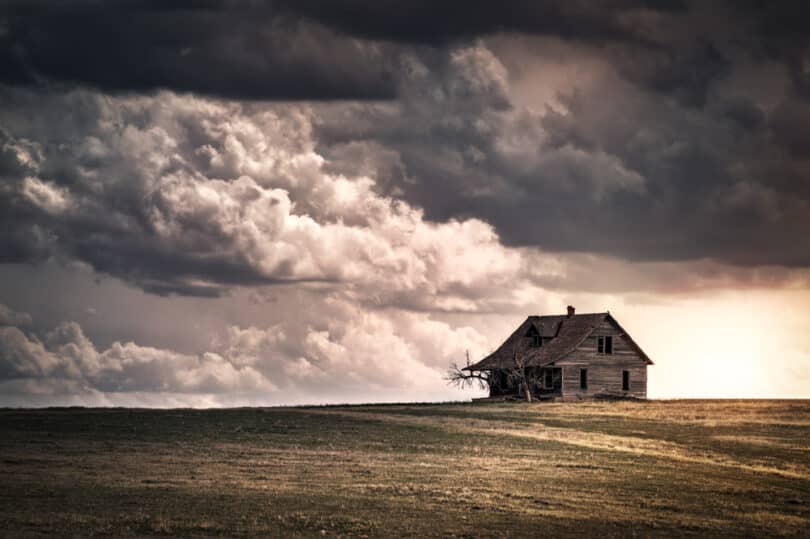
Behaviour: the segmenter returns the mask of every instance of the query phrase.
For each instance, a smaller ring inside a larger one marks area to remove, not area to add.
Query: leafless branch
[[[532,390],[537,384],[539,377],[536,370],[526,365],[526,357],[514,351],[512,365],[502,369],[506,374],[509,387],[518,388],[519,393],[529,402],[533,401]],[[465,370],[453,361],[448,370],[445,379],[449,384],[460,388],[477,387],[481,389],[492,389],[494,384],[498,384],[498,379],[492,371],[473,371]],[[469,354],[467,354],[467,368],[470,364]]]
[[[485,371],[466,371],[459,367],[457,363],[453,362],[448,369],[445,379],[449,384],[460,388],[475,387],[486,390],[489,386],[489,372]]]

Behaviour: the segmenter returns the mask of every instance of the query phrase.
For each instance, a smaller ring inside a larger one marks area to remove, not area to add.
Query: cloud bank
[[[448,392],[441,379],[446,365],[472,347],[475,354],[484,350],[484,339],[470,327],[455,329],[446,324],[403,312],[393,317],[366,313],[347,302],[331,300],[320,307],[321,316],[313,314],[305,327],[286,322],[266,328],[229,326],[209,343],[210,350],[195,355],[119,341],[104,349],[99,349],[75,322],[65,322],[39,335],[8,322],[30,322],[30,317],[0,305],[0,312],[8,314],[0,328],[0,405],[69,405],[74,404],[154,406],[159,405],[205,406],[340,402],[359,402],[370,398],[380,400],[447,398]]]

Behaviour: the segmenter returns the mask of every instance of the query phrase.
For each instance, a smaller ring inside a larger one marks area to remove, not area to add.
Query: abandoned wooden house
[[[568,401],[608,396],[639,398],[646,398],[647,382],[647,366],[653,364],[651,360],[609,312],[601,313],[576,314],[574,308],[569,305],[567,315],[529,316],[498,349],[480,361],[463,369],[472,374],[483,375],[489,387],[490,398],[524,397],[528,389],[532,398]]]

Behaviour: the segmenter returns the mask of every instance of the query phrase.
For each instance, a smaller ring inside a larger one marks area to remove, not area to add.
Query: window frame
[[[597,336],[597,353],[602,354],[609,355],[613,355],[614,348],[613,344],[613,335],[606,335],[602,336]]]

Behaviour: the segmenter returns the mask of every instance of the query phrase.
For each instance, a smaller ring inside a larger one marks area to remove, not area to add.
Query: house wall
[[[619,329],[606,320],[574,351],[562,360],[555,362],[555,366],[563,368],[562,398],[566,400],[575,400],[592,397],[596,394],[606,392],[639,398],[646,398],[647,388],[647,366],[645,361],[624,336]],[[613,337],[613,354],[597,353],[597,337],[609,335]],[[580,371],[583,367],[588,370],[588,388],[584,390],[580,388]],[[630,372],[630,389],[626,392],[622,390],[622,373],[625,369]]]

